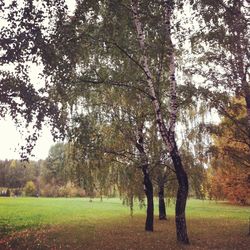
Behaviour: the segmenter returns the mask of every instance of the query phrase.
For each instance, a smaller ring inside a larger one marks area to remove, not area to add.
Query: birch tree
[[[131,90],[137,90],[144,94],[152,104],[152,110],[155,116],[154,120],[158,126],[158,130],[161,136],[167,151],[173,162],[179,187],[177,192],[176,211],[176,226],[177,240],[185,244],[189,243],[187,232],[185,213],[186,202],[188,194],[188,178],[181,159],[176,141],[175,129],[177,120],[177,97],[175,53],[171,35],[171,24],[174,5],[172,1],[166,1],[162,2],[154,1],[126,1],[122,2],[118,1],[99,2],[94,4],[79,1],[76,10],[77,13],[75,22],[79,22],[77,30],[80,30],[79,38],[85,38],[85,45],[87,41],[89,59],[79,57],[78,84],[83,85],[90,82],[93,86],[106,84],[107,88],[124,87]],[[140,151],[142,155],[144,151]]]
[[[141,59],[143,69],[146,76],[148,86],[152,101],[153,108],[155,113],[156,119],[160,133],[170,155],[174,165],[179,186],[177,194],[175,215],[177,239],[178,241],[186,244],[189,243],[187,232],[185,213],[186,202],[188,194],[188,180],[187,175],[183,166],[176,142],[175,135],[175,128],[177,116],[177,111],[176,80],[175,76],[176,72],[174,53],[174,48],[171,37],[171,17],[174,5],[173,5],[172,1],[165,1],[162,7],[164,13],[165,35],[167,42],[167,56],[169,61],[168,70],[170,89],[170,101],[169,106],[170,112],[168,125],[165,123],[159,100],[156,94],[154,83],[154,78],[149,67],[145,43],[145,36],[140,18],[140,6],[138,1],[131,0],[131,3],[134,21],[140,48],[142,54]]]

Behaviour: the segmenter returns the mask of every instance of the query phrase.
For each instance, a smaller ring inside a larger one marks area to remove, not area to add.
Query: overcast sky
[[[5,159],[19,159],[20,157],[20,148],[23,144],[24,147],[25,145],[24,135],[23,138],[20,133],[16,128],[14,122],[10,119],[4,119],[6,120],[1,119],[0,122],[0,159],[4,160]],[[40,159],[44,159],[47,157],[49,149],[53,143],[54,143],[48,127],[44,129],[43,128],[42,134],[38,141],[37,140],[37,145],[33,151],[34,157],[30,158],[36,160]]]

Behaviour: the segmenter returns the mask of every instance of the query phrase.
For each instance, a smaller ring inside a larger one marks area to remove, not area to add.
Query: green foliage
[[[65,151],[66,149],[66,145],[62,143],[58,143],[50,147],[49,154],[43,165],[42,176],[46,183],[51,183],[59,185],[61,184],[61,185],[65,183],[69,180],[70,176],[68,176]]]
[[[39,175],[40,174],[41,162],[37,162],[31,161],[29,163],[25,162],[22,162],[18,160],[7,160],[3,161],[0,161],[0,185],[1,187],[16,188],[23,188],[25,185],[27,181],[31,180],[35,181],[36,179]]]
[[[219,1],[195,0],[193,6],[195,11],[194,16],[200,24],[200,28],[194,34],[191,39],[193,43],[193,54],[197,55],[198,60],[193,65],[192,69],[195,74],[200,75],[204,83],[200,88],[200,93],[203,97],[207,105],[214,107],[224,116],[225,110],[229,102],[228,98],[233,95],[239,96],[245,99],[245,105],[250,109],[250,89],[246,79],[249,78],[249,43],[250,39],[249,26],[249,16],[246,14],[250,11],[246,0],[240,1],[235,0]],[[250,117],[248,114],[248,119],[250,123]]]

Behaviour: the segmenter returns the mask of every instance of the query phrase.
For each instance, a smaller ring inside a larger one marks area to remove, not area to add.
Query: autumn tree
[[[250,164],[249,151],[250,143],[248,135],[248,123],[246,113],[246,108],[243,99],[238,99],[234,98],[232,102],[232,106],[228,108],[227,112],[238,121],[236,123],[226,116],[222,120],[220,124],[212,129],[214,143],[212,149],[213,156],[211,161],[210,180],[210,193],[213,198],[225,198],[234,203],[245,204],[249,203],[249,193],[250,189],[249,182],[249,170]]]
[[[24,189],[24,191],[26,196],[35,196],[36,194],[36,187],[33,181],[29,181],[25,184]]]

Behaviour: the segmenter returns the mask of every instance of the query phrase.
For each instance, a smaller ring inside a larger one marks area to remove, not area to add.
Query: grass
[[[191,218],[216,218],[226,219],[247,220],[250,216],[250,207],[246,206],[239,206],[231,205],[225,202],[208,201],[196,200],[192,199],[188,201],[187,210],[187,216]]]
[[[8,231],[20,230],[21,229],[37,227],[45,225],[65,224],[72,223],[77,223],[80,221],[90,221],[102,219],[113,219],[120,216],[127,215],[128,208],[122,206],[118,199],[110,199],[105,202],[101,202],[98,200],[94,200],[90,203],[88,199],[45,198],[0,198],[0,232],[4,233],[8,233]],[[3,228],[8,230],[3,231]]]
[[[87,199],[73,198],[0,198],[0,249],[135,249],[139,248],[144,249],[182,249],[182,247],[176,243],[174,219],[174,203],[167,207],[167,212],[169,216],[169,221],[159,221],[155,218],[155,233],[147,233],[144,231],[145,209],[140,210],[136,205],[133,218],[129,217],[130,213],[128,207],[122,205],[120,199],[104,199],[102,203],[99,199],[95,199],[91,202]],[[222,202],[203,201],[191,199],[187,205],[187,216],[189,235],[191,242],[187,249],[249,249],[250,241],[250,236],[247,236],[248,232],[248,222],[250,215],[250,208],[230,205]],[[157,206],[155,210],[157,213]]]

